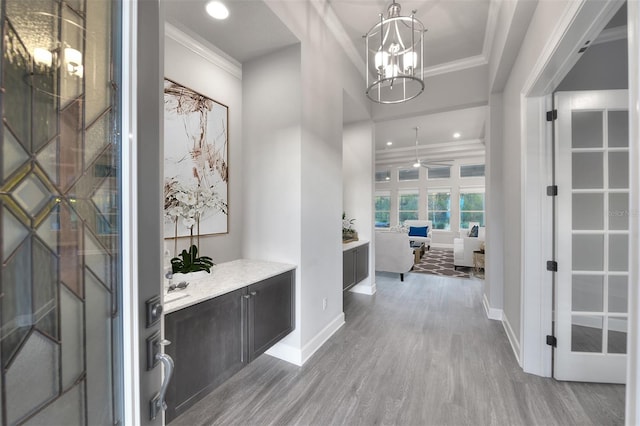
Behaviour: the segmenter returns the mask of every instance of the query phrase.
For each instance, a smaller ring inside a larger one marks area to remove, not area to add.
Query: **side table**
[[[484,270],[485,266],[485,252],[483,251],[478,250],[473,252],[473,256],[474,272],[478,273],[480,269]]]

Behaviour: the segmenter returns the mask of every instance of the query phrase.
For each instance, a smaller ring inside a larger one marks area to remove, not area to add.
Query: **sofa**
[[[383,272],[399,273],[401,281],[404,281],[404,273],[408,272],[412,269],[414,260],[413,250],[411,249],[407,240],[407,234],[403,232],[385,231],[375,231],[375,270]]]
[[[478,237],[471,237],[466,235],[466,231],[461,231],[460,237],[454,239],[454,270],[458,267],[474,267],[473,258],[473,252],[480,249],[485,240],[485,227],[478,227]]]
[[[417,243],[423,242],[428,251],[430,249],[430,245],[432,236],[432,221],[428,220],[404,220],[404,226],[408,229],[407,233],[409,241],[419,242]],[[418,228],[427,227],[427,236],[421,236],[411,235],[411,227]]]

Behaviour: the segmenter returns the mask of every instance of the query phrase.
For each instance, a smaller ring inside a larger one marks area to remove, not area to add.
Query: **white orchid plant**
[[[175,178],[165,181],[164,192],[164,206],[165,220],[175,224],[175,245],[174,252],[177,256],[177,244],[178,222],[190,230],[190,248],[189,253],[193,252],[197,254],[197,248],[199,245],[199,224],[201,219],[210,211],[221,211],[226,213],[226,204],[216,193],[213,187],[208,187],[197,184],[187,187]],[[197,246],[193,244],[194,226],[196,226]],[[178,259],[176,256],[171,263],[175,265],[174,260]],[[181,271],[176,271],[174,266],[174,273]]]

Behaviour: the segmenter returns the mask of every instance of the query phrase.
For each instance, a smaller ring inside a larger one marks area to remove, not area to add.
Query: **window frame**
[[[481,179],[485,178],[486,174],[486,164],[475,163],[473,164],[461,164],[459,167],[459,172],[458,174],[460,179]],[[483,168],[483,174],[480,176],[462,176],[462,169],[465,167],[473,167],[476,166],[482,166]]]
[[[427,219],[432,221],[433,230],[450,231],[451,229],[451,207],[452,189],[449,187],[443,187],[439,188],[427,188]],[[449,197],[447,210],[432,210],[429,205],[429,196],[433,194],[441,194],[446,193]],[[437,213],[448,213],[447,217],[448,219],[448,225],[444,228],[436,228],[437,224],[433,215],[433,214]]]
[[[459,230],[468,230],[470,227],[463,227],[463,222],[462,217],[463,213],[482,213],[482,219],[480,222],[481,226],[485,226],[486,222],[486,192],[485,187],[460,187],[458,196],[459,222]],[[460,203],[464,194],[482,194],[483,198],[483,210],[463,210]],[[472,222],[476,222],[475,220]]]
[[[431,166],[427,167],[427,180],[433,181],[436,180],[442,180],[451,179],[451,170],[452,166],[444,166],[430,167]],[[449,173],[450,174],[446,177],[430,177],[428,172],[432,169],[448,169]]]
[[[391,169],[387,168],[386,169],[376,170],[374,174],[375,183],[389,183],[391,180]],[[379,173],[386,173],[386,178],[383,180],[378,180],[377,178]]]
[[[407,189],[402,189],[398,191],[397,196],[397,204],[398,224],[401,225],[403,224],[404,220],[419,220],[419,210],[420,196],[420,192],[418,188],[405,188]],[[415,195],[417,199],[416,204],[416,210],[400,210],[401,204],[401,200],[403,195]],[[410,213],[415,211],[415,219],[407,219],[401,220],[401,213]]]
[[[416,182],[420,180],[420,172],[419,168],[411,167],[402,167],[397,169],[397,181],[400,182]],[[418,172],[417,173],[417,177],[414,179],[402,179],[401,180],[400,175],[402,171]]]
[[[390,217],[391,209],[391,191],[376,191],[374,194],[374,229],[389,229],[391,226],[391,215]],[[389,219],[388,226],[377,226],[376,216],[378,212],[387,212]],[[378,197],[387,197],[389,200],[389,210],[377,210],[377,204],[376,202]]]

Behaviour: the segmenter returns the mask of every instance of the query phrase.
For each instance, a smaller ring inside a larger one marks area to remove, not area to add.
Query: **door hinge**
[[[556,185],[551,185],[546,187],[546,192],[547,196],[557,196],[558,194],[558,186]]]
[[[546,338],[546,344],[553,347],[557,347],[557,339],[556,337],[551,335],[547,335]]]
[[[558,268],[558,264],[557,261],[547,261],[546,264],[546,270],[548,271],[557,272]]]
[[[557,119],[558,115],[557,109],[553,109],[555,110],[547,111],[546,114],[546,121],[551,122],[549,121],[553,121]]]

